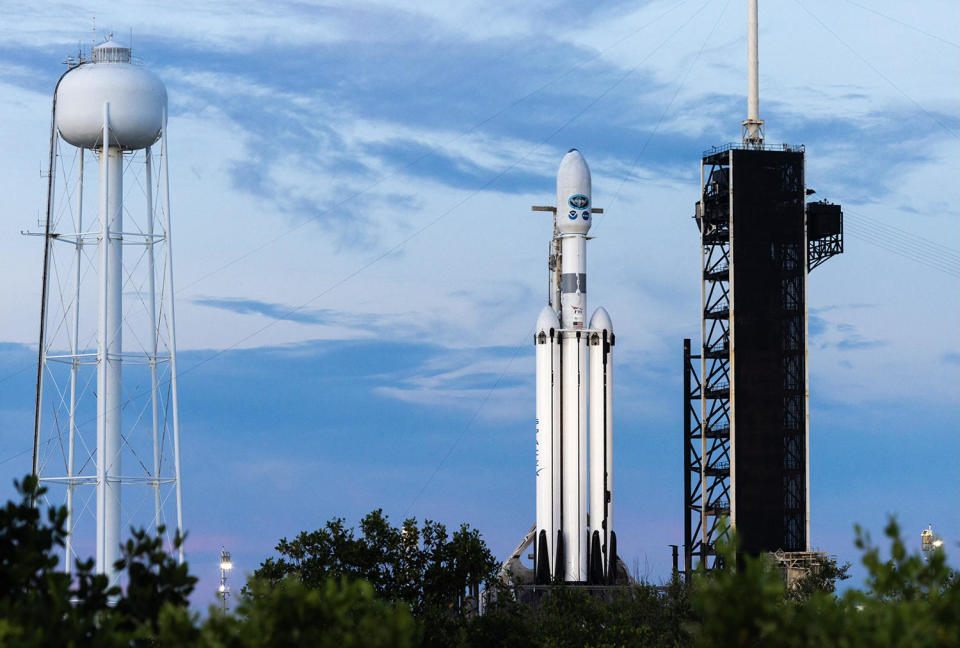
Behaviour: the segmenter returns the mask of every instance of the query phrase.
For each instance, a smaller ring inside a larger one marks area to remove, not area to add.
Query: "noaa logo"
[[[571,210],[568,215],[570,219],[571,220],[575,220],[577,217],[577,212],[573,210]]]
[[[568,201],[570,207],[577,209],[584,209],[588,207],[590,202],[589,198],[585,195],[581,194],[577,194],[570,197]]]

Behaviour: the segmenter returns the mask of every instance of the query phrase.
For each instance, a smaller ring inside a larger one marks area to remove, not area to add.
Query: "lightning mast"
[[[743,122],[742,139],[745,148],[762,148],[764,140],[764,121],[759,119],[759,73],[758,40],[758,0],[748,0],[748,118]]]

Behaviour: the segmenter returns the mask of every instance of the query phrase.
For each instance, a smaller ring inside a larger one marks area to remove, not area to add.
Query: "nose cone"
[[[592,190],[590,170],[585,159],[577,149],[572,149],[562,158],[557,177],[557,226],[561,233],[585,234],[590,228],[592,220]]]
[[[602,307],[596,308],[596,310],[590,320],[589,329],[601,331],[605,330],[611,333],[613,332],[612,321],[607,311]]]
[[[553,308],[546,306],[541,312],[537,320],[536,327],[536,332],[538,335],[542,332],[549,336],[552,330],[556,330],[560,328],[560,323],[557,315]]]

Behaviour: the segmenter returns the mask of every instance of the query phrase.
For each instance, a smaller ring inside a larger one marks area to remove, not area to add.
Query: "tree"
[[[418,628],[407,606],[391,604],[376,598],[373,587],[365,581],[330,578],[316,586],[308,586],[297,578],[292,576],[275,583],[253,579],[248,585],[246,595],[242,597],[234,615],[213,613],[201,629],[197,645],[212,648],[266,648],[292,646],[308,646],[320,648],[411,648],[418,643]]]
[[[890,558],[882,559],[880,550],[861,529],[857,528],[856,544],[863,552],[862,561],[868,572],[867,591],[851,589],[839,597],[823,588],[798,601],[788,597],[782,580],[770,561],[757,557],[746,557],[733,569],[701,576],[694,585],[695,632],[698,645],[707,647],[730,646],[824,646],[910,646],[914,648],[960,645],[960,583],[947,564],[943,550],[936,551],[927,561],[916,553],[908,553],[895,520],[891,519],[885,530],[890,546]],[[733,563],[732,545],[724,548],[729,565]]]
[[[406,604],[422,628],[423,643],[427,646],[449,646],[458,642],[466,619],[476,613],[481,585],[493,580],[498,564],[477,531],[464,524],[450,536],[444,524],[426,520],[420,528],[415,519],[405,520],[401,527],[394,527],[379,508],[360,520],[359,535],[340,518],[334,518],[316,531],[302,532],[293,540],[281,539],[275,548],[279,556],[266,559],[253,575],[268,587],[275,587],[293,578],[311,590],[323,587],[332,579],[361,579],[370,583],[376,596],[390,604]],[[257,598],[269,589],[246,588],[245,594]]]
[[[116,564],[117,568],[125,573],[127,584],[122,596],[116,602],[114,612],[121,618],[117,626],[128,631],[142,629],[154,634],[158,631],[161,612],[164,608],[187,608],[190,596],[198,579],[190,574],[186,563],[179,564],[163,547],[162,535],[166,529],[160,525],[157,537],[152,537],[144,530],[131,530],[132,536],[122,548],[121,558]],[[174,540],[174,547],[178,548],[183,540],[178,531]]]
[[[478,532],[465,525],[451,535],[441,523],[408,521],[396,529],[379,510],[362,519],[357,534],[337,518],[319,530],[278,544],[279,557],[268,559],[249,582],[234,613],[212,609],[204,621],[187,607],[196,579],[165,550],[160,540],[135,529],[118,562],[126,588],[109,587],[106,577],[94,573],[93,561],[79,561],[71,578],[59,571],[58,551],[64,544],[66,514],[62,507],[40,511],[34,504],[45,492],[34,477],[16,483],[21,498],[0,509],[0,646],[43,646],[236,648],[293,646],[400,647],[529,647],[653,648],[753,646],[811,647],[960,646],[960,582],[941,548],[925,558],[907,550],[894,519],[887,525],[888,556],[858,527],[856,541],[868,574],[865,590],[851,589],[837,596],[833,578],[845,576],[847,568],[826,565],[797,592],[788,592],[774,563],[762,557],[736,558],[735,541],[722,548],[728,569],[697,575],[689,585],[677,579],[660,588],[649,584],[591,594],[585,588],[557,586],[531,607],[504,595],[490,601],[483,616],[472,613],[480,586],[492,578],[496,564]]]
[[[107,577],[93,574],[93,561],[78,562],[74,584],[65,573],[57,570],[59,560],[55,552],[64,546],[66,515],[65,508],[51,508],[46,511],[46,520],[34,503],[46,492],[36,477],[28,475],[21,481],[13,482],[21,501],[8,501],[0,513],[0,646],[39,646],[80,644],[91,645],[112,645],[110,641],[98,636],[100,627],[111,625],[107,604],[108,598],[119,593],[119,589],[108,587]]]
[[[836,591],[837,582],[850,579],[849,573],[850,563],[839,565],[835,559],[819,556],[814,561],[808,572],[794,582],[792,586],[787,589],[786,596],[793,601],[800,602],[807,600],[816,592],[832,593]]]
[[[122,558],[115,566],[125,574],[126,590],[110,585],[106,576],[94,573],[94,560],[77,561],[72,577],[59,570],[58,550],[64,547],[66,536],[66,508],[56,507],[47,508],[45,518],[36,504],[46,492],[35,476],[29,475],[14,485],[21,497],[19,502],[9,501],[0,512],[0,646],[126,646],[150,643],[159,626],[160,617],[166,608],[185,608],[196,579],[188,574],[186,565],[180,565],[162,549],[162,541],[142,531],[133,531],[133,537],[122,549]]]
[[[856,544],[863,552],[862,561],[868,571],[866,592],[853,591],[846,594],[844,600],[848,606],[857,610],[856,622],[851,625],[851,633],[861,639],[863,645],[955,646],[960,646],[960,582],[955,571],[948,566],[945,552],[942,548],[933,551],[926,559],[916,552],[908,552],[895,519],[891,518],[885,530],[890,546],[890,557],[884,560],[878,547],[874,546],[869,535],[858,526],[856,530]]]
[[[362,579],[371,584],[377,596],[387,602],[407,602],[417,617],[441,608],[444,614],[455,616],[473,611],[481,585],[492,579],[498,565],[479,533],[465,524],[449,536],[445,525],[427,520],[420,528],[415,519],[407,519],[399,529],[391,524],[379,508],[360,520],[359,535],[340,518],[334,518],[316,531],[299,533],[294,540],[281,539],[275,548],[279,556],[265,559],[253,576],[269,585],[275,585],[292,576],[309,588],[318,588],[330,579]]]

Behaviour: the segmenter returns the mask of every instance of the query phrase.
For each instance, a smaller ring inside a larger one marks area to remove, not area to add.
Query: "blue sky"
[[[0,289],[0,496],[28,469],[41,246],[18,231],[34,228],[44,200],[50,94],[65,57],[90,44],[94,15],[99,35],[114,29],[167,84],[181,382],[185,509],[190,561],[203,578],[198,603],[212,590],[217,550],[226,544],[240,570],[253,570],[281,536],[381,507],[397,522],[405,515],[479,527],[499,557],[509,552],[534,520],[532,326],[543,303],[549,221],[528,206],[552,202],[556,167],[567,148],[580,147],[592,167],[595,204],[606,209],[589,247],[590,307],[606,306],[616,326],[615,470],[619,550],[656,579],[669,574],[669,544],[681,542],[681,340],[698,335],[698,250],[692,216],[703,149],[737,139],[745,112],[745,8],[741,2],[688,0],[626,3],[527,3],[504,10],[488,3],[212,3],[178,7],[163,3],[7,3],[0,41],[1,189],[7,205],[0,245],[7,277]],[[929,523],[954,547],[960,538],[960,304],[958,298],[958,10],[955,3],[761,2],[761,110],[769,141],[806,144],[808,184],[847,212],[846,254],[813,271],[809,282],[813,545],[852,560],[852,524],[859,521],[878,535],[887,514],[897,512],[911,538]]]

